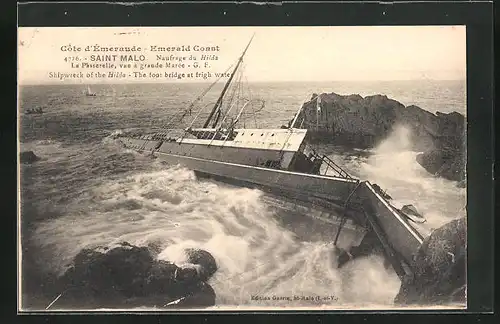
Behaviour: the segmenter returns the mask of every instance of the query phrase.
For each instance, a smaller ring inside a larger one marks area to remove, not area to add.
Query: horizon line
[[[23,86],[27,85],[32,86],[55,85],[110,85],[133,84],[206,84],[211,84],[215,82],[202,80],[196,81],[167,81],[163,82],[157,81],[151,81],[134,81],[100,82],[85,82],[81,83],[75,82],[70,82],[66,83],[62,82],[17,82],[18,86]],[[248,81],[245,83],[318,83],[341,82],[404,82],[427,81],[437,81],[441,82],[460,81],[467,81],[467,78],[447,79],[419,78],[421,79],[381,79],[377,80],[373,79],[343,80],[300,80],[268,80],[266,81],[262,80]],[[227,81],[219,81],[215,83],[223,84]]]

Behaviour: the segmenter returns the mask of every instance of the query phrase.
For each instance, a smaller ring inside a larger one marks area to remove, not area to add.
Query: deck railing
[[[323,162],[321,163],[326,165],[326,168],[323,175],[327,175],[328,170],[331,169],[339,176],[343,178],[349,179],[353,179],[354,178],[350,176],[348,172],[343,169],[325,154],[322,154],[322,155],[315,151],[312,147],[308,147],[312,152],[314,159],[319,159]]]
[[[332,160],[327,156],[325,155],[323,155],[323,163],[327,164],[326,165],[326,167],[325,174],[326,174],[329,168],[333,169],[337,174],[344,178],[352,179],[352,177],[344,170],[339,166]]]

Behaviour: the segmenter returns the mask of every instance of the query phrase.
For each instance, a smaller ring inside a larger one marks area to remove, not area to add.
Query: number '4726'
[[[70,62],[81,61],[81,58],[77,56],[68,56],[64,58],[65,63],[66,62]]]

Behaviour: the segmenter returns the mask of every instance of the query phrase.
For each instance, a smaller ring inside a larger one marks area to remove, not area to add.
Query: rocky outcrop
[[[434,136],[433,146],[421,154],[417,155],[417,162],[429,172],[436,175],[447,179],[461,182],[465,182],[466,174],[466,162],[465,127],[465,117],[458,113],[454,112],[447,114],[437,112],[436,115],[439,127],[436,136]]]
[[[197,249],[186,250],[187,263],[181,266],[162,260],[156,260],[153,253],[146,247],[138,247],[125,242],[115,247],[108,248],[84,249],[75,257],[73,263],[60,279],[58,285],[62,295],[50,309],[58,309],[68,308],[79,309],[112,308],[126,308],[144,306],[169,307],[200,307],[211,306],[215,304],[215,292],[206,281],[217,271],[217,265],[212,255],[205,251]]]
[[[417,162],[430,172],[448,179],[460,181],[465,179],[465,118],[461,113],[453,112],[448,114],[438,113],[434,114],[414,105],[406,107],[402,104],[384,95],[376,95],[363,97],[359,95],[340,95],[333,93],[313,94],[310,101],[305,103],[295,126],[310,129],[310,140],[314,142],[332,143],[353,148],[368,148],[373,147],[389,136],[396,126],[402,126],[409,130],[409,142],[413,150],[426,153],[419,155]]]
[[[462,218],[453,221],[435,230],[423,243],[416,254],[413,268],[415,272],[413,277],[405,278],[402,282],[399,292],[394,301],[399,304],[414,304],[425,305],[431,304],[462,303],[466,302],[466,218]]]
[[[35,162],[39,160],[40,158],[32,151],[23,151],[25,152],[21,152],[19,157],[20,159],[20,163],[26,164],[30,164]]]
[[[450,151],[434,149],[417,155],[416,160],[420,165],[430,173],[444,178],[450,180],[459,181],[458,187],[465,187],[465,170],[466,158],[464,152],[458,151]]]
[[[185,252],[187,256],[187,262],[192,264],[199,265],[199,278],[204,281],[208,280],[217,270],[217,264],[213,256],[208,252],[204,250],[196,249],[186,249]]]

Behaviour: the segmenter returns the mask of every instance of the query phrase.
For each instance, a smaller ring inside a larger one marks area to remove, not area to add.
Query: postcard
[[[172,311],[265,310],[466,309],[466,26],[401,26],[249,27],[18,27],[18,36],[19,260],[19,311]]]

